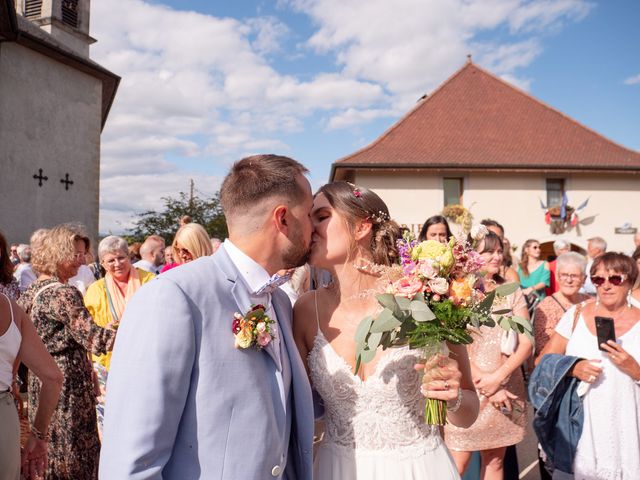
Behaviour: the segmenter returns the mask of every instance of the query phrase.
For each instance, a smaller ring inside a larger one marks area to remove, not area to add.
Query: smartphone
[[[597,335],[598,347],[600,350],[604,350],[601,346],[602,343],[607,343],[608,340],[611,340],[615,342],[616,338],[615,336],[614,319],[607,317],[596,316],[595,319],[596,331]]]

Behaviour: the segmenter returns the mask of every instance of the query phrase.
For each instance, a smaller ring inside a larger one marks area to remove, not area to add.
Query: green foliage
[[[532,326],[525,318],[511,315],[511,309],[492,310],[495,297],[503,297],[512,293],[515,289],[510,285],[504,285],[486,295],[484,299],[476,305],[467,307],[455,304],[449,299],[432,302],[422,293],[411,299],[390,294],[382,294],[377,297],[383,309],[376,318],[366,317],[358,327],[355,338],[357,347],[356,373],[362,362],[366,363],[374,358],[376,349],[380,347],[385,349],[409,344],[410,348],[434,349],[444,342],[455,344],[469,344],[473,342],[469,328],[478,328],[482,326],[493,327],[497,324],[502,328],[524,334],[533,341]]]
[[[169,246],[179,226],[179,219],[185,215],[189,215],[195,223],[202,225],[211,237],[217,237],[223,240],[228,234],[225,218],[220,205],[219,194],[209,197],[190,196],[184,192],[180,192],[177,198],[171,197],[163,197],[164,207],[161,211],[151,210],[140,213],[132,229],[124,236],[129,242],[142,241],[151,234],[155,234],[164,238]]]

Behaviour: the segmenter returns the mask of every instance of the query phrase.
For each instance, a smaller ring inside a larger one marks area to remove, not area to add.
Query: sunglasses
[[[591,280],[594,285],[598,287],[602,286],[607,281],[614,286],[619,286],[626,280],[626,276],[621,274],[616,274],[607,277],[599,276],[591,276]]]
[[[174,247],[174,250],[173,248],[174,253],[180,256],[192,256],[191,252],[188,250],[184,248],[178,247]]]

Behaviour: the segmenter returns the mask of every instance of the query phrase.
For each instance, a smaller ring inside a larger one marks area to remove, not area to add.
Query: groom
[[[310,480],[312,466],[313,410],[311,390],[291,332],[291,306],[286,295],[268,281],[279,270],[305,264],[310,247],[312,197],[306,168],[291,158],[272,155],[258,155],[236,162],[221,187],[221,202],[229,228],[229,238],[213,256],[201,258],[165,273],[140,289],[127,306],[118,333],[107,386],[104,434],[100,466],[100,480],[147,479],[211,479],[248,480],[274,478]],[[236,312],[244,316],[255,303],[265,305],[267,314],[273,321],[273,337],[263,349],[236,347],[232,326]]]

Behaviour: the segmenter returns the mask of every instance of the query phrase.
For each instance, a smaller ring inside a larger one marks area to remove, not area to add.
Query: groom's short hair
[[[233,217],[252,209],[272,197],[283,197],[295,201],[302,201],[305,193],[298,182],[298,175],[308,174],[308,169],[298,162],[288,157],[269,154],[262,154],[247,157],[240,160],[235,163],[223,181],[220,193],[220,202],[226,217]]]

